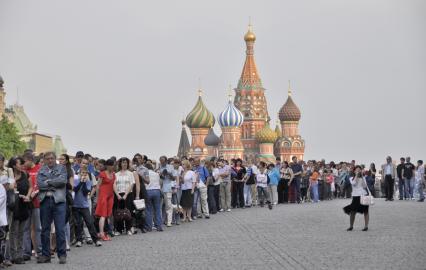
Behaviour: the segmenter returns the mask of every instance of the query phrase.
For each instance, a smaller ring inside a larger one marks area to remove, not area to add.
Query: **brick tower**
[[[256,135],[265,125],[265,119],[269,118],[266,99],[264,93],[265,89],[264,89],[256,67],[254,56],[254,45],[256,37],[250,24],[249,28],[244,37],[246,44],[246,57],[241,76],[239,80],[237,88],[234,89],[236,93],[234,101],[235,106],[241,111],[244,117],[244,121],[241,127],[241,140],[245,150],[244,159],[254,159],[259,153],[259,145],[256,139]]]
[[[300,160],[303,160],[305,147],[305,142],[300,135],[298,127],[301,116],[301,113],[299,109],[292,99],[292,94],[289,82],[288,96],[287,100],[280,110],[279,113],[279,118],[281,122],[282,133],[280,137],[277,141],[275,145],[276,151],[280,156],[282,161],[291,161],[292,157],[295,156]]]

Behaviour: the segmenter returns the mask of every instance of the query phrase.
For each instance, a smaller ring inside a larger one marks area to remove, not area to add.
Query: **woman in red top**
[[[95,215],[100,217],[99,223],[99,227],[100,237],[103,241],[109,241],[111,240],[109,236],[105,235],[104,231],[105,219],[111,216],[113,207],[114,199],[114,184],[116,177],[114,171],[114,165],[115,165],[113,160],[110,159],[105,162],[106,171],[101,172],[99,176],[97,187],[98,187],[98,192],[97,190],[98,197],[96,210]]]

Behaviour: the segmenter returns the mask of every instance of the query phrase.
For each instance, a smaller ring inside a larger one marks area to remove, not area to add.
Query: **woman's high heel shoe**
[[[351,227],[346,230],[348,231],[352,231],[353,229],[353,227]]]
[[[363,231],[368,231],[368,227],[364,227],[365,228],[361,230]]]

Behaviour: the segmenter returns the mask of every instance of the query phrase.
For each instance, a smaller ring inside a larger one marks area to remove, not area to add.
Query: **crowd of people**
[[[352,229],[356,213],[363,213],[365,218],[364,231],[368,229],[368,207],[359,205],[359,197],[368,190],[375,197],[382,197],[391,202],[395,197],[401,200],[412,200],[417,196],[420,203],[424,201],[425,168],[421,159],[415,165],[410,162],[410,158],[401,158],[401,164],[395,165],[389,156],[378,172],[374,163],[367,168],[354,162],[301,161],[294,157],[290,163],[279,159],[272,163],[255,160],[244,161],[240,159],[226,160],[222,158],[183,158],[161,156],[158,161],[149,159],[146,155],[136,154],[130,159],[126,157],[101,159],[80,151],[71,159],[66,153],[58,157],[52,152],[36,155],[28,149],[20,156],[6,160],[0,154],[0,267],[22,264],[34,257],[38,263],[49,263],[56,254],[61,264],[66,263],[67,252],[73,247],[78,248],[88,244],[97,247],[116,236],[150,232],[154,230],[161,232],[166,227],[175,226],[201,218],[207,219],[220,212],[230,212],[236,208],[265,207],[271,211],[277,204],[315,203],[340,198],[353,198],[352,204],[343,209],[349,215]],[[393,192],[396,184],[398,193]]]

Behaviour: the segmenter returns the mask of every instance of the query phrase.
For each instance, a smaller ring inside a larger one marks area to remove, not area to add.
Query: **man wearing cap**
[[[42,243],[42,256],[38,257],[37,263],[50,263],[51,260],[50,239],[51,224],[54,223],[55,227],[57,252],[60,264],[66,264],[66,246],[65,233],[66,209],[66,193],[67,175],[66,168],[62,165],[56,163],[56,155],[52,152],[47,152],[44,156],[44,164],[38,173],[37,178],[37,182],[39,189],[40,211],[40,215],[42,227],[41,237]]]

